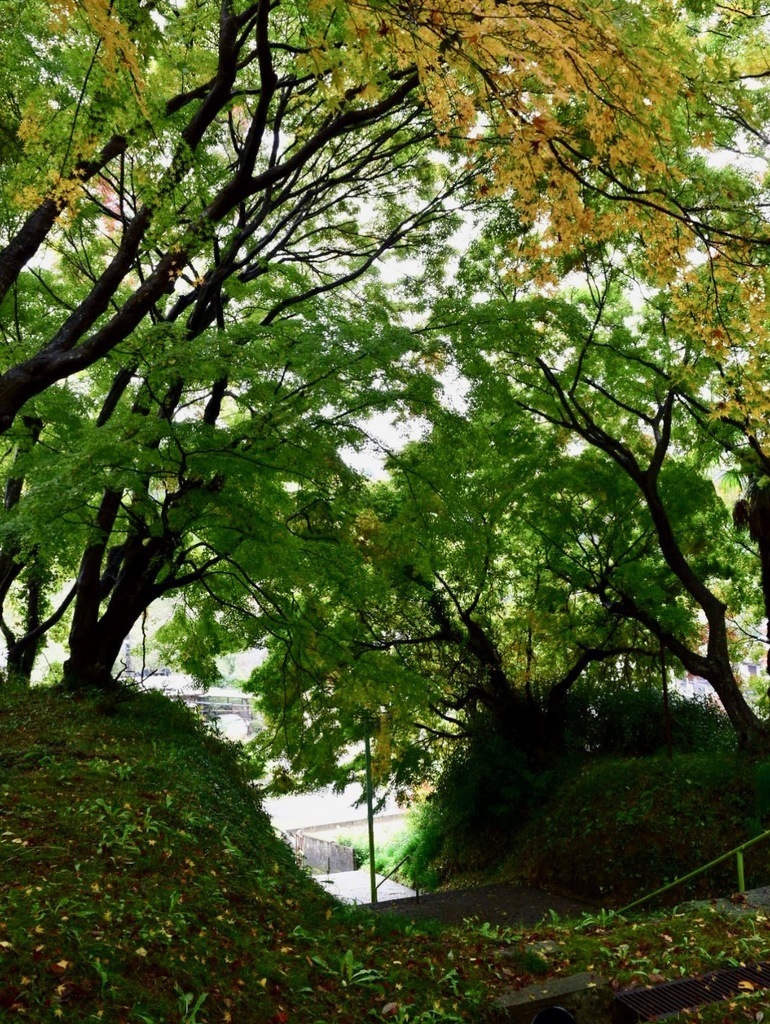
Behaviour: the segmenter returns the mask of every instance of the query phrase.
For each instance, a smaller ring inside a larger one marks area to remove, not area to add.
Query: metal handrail
[[[388,874],[383,877],[376,887],[378,888],[394,874],[406,861],[412,857],[411,853],[405,856],[398,863]]]
[[[640,898],[619,910],[618,914],[623,914],[645,902],[670,890],[681,884],[694,878],[735,855],[736,861],[738,880],[738,892],[745,893],[745,879],[743,855],[744,850],[765,839],[770,837],[770,830],[767,830],[699,868],[680,877],[649,894]]]
[[[376,884],[377,891],[388,879],[392,877],[404,863],[412,858],[412,853],[408,853],[395,865],[393,869]],[[419,886],[415,883],[415,896],[416,902],[419,902]]]

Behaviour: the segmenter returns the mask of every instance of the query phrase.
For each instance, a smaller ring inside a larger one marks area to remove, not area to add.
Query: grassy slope
[[[339,907],[295,867],[288,848],[275,837],[250,788],[241,780],[231,751],[202,730],[187,712],[154,695],[135,699],[106,715],[91,703],[37,690],[23,700],[0,697],[0,1019],[134,1024],[239,1022],[359,1021],[370,1013],[394,1021],[441,1019],[440,1010],[459,1020],[471,1018],[485,977],[492,978],[476,935],[449,945],[437,934],[422,934],[409,925]]]
[[[502,986],[522,987],[537,975],[568,974],[591,967],[621,985],[770,957],[770,925],[762,915],[735,922],[707,910],[620,922],[601,918],[513,932],[480,927],[444,931],[421,928],[399,919],[336,906],[296,868],[286,847],[276,839],[227,747],[210,738],[183,712],[159,697],[142,697],[106,715],[92,704],[38,690],[23,700],[0,696],[0,1020],[120,1024],[310,1024],[373,1021],[419,1024],[483,1020],[482,1005]],[[766,995],[749,993],[737,1003],[687,1015],[687,1021],[754,1021]],[[554,951],[543,958],[526,949],[531,942],[550,937]]]
[[[448,886],[459,887],[484,881],[520,881],[566,893],[609,908],[619,908],[708,863],[770,828],[770,761],[757,763],[741,753],[714,752],[628,758],[602,757],[566,765],[546,778],[528,817],[513,834],[504,834],[500,829],[456,835],[438,859]],[[664,902],[729,894],[737,887],[736,861],[734,856],[671,893]],[[770,885],[770,840],[763,840],[745,852],[746,883],[749,888]]]
[[[715,753],[624,759],[600,759],[574,771],[561,785],[524,830],[508,869],[545,887],[553,886],[613,907],[620,907],[645,894],[714,860],[768,827],[767,793],[757,794],[757,773],[767,776],[766,770],[739,754]],[[686,898],[728,894],[738,887],[735,862],[732,858],[687,885],[678,888],[666,899],[679,902]],[[745,852],[746,880],[748,888],[770,884],[770,841],[765,841]]]

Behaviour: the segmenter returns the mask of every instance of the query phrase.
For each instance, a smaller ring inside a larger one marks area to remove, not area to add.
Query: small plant
[[[583,913],[575,926],[576,930],[582,931],[598,929],[605,929],[612,925],[615,921],[624,919],[615,911],[602,908],[595,912]]]
[[[514,954],[512,961],[518,969],[528,974],[536,976],[547,976],[550,972],[550,966],[549,961],[544,954],[530,948],[526,948]]]
[[[465,919],[464,924],[469,927],[477,927],[478,932],[484,938],[497,943],[510,944],[518,940],[520,936],[513,932],[509,927],[490,924],[489,922],[485,922],[478,926],[471,920]]]
[[[178,994],[178,1003],[181,1015],[180,1024],[201,1024],[198,1020],[197,1015],[207,998],[208,993],[202,993],[196,999],[193,993],[186,993],[176,985],[176,990]]]

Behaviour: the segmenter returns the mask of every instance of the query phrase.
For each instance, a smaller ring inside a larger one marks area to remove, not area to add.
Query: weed
[[[208,993],[202,993],[196,998],[193,993],[185,993],[177,986],[175,986],[178,996],[178,1004],[181,1015],[180,1020],[180,1024],[199,1024],[197,1015],[207,998]]]
[[[575,926],[576,930],[605,929],[617,920],[621,919],[620,915],[614,911],[602,908],[595,912],[583,913]]]
[[[478,933],[486,939],[499,943],[509,944],[517,940],[518,936],[508,927],[490,924],[489,922],[485,922],[479,926],[475,926],[474,921],[467,919],[463,923],[469,927],[477,927]]]

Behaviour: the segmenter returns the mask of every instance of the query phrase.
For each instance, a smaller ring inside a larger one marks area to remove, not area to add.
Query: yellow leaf
[[[747,980],[743,980],[738,983],[738,988],[744,991],[754,991],[756,987],[755,984]]]
[[[135,951],[137,956],[146,957],[147,955],[147,951],[144,947],[140,947]]]

